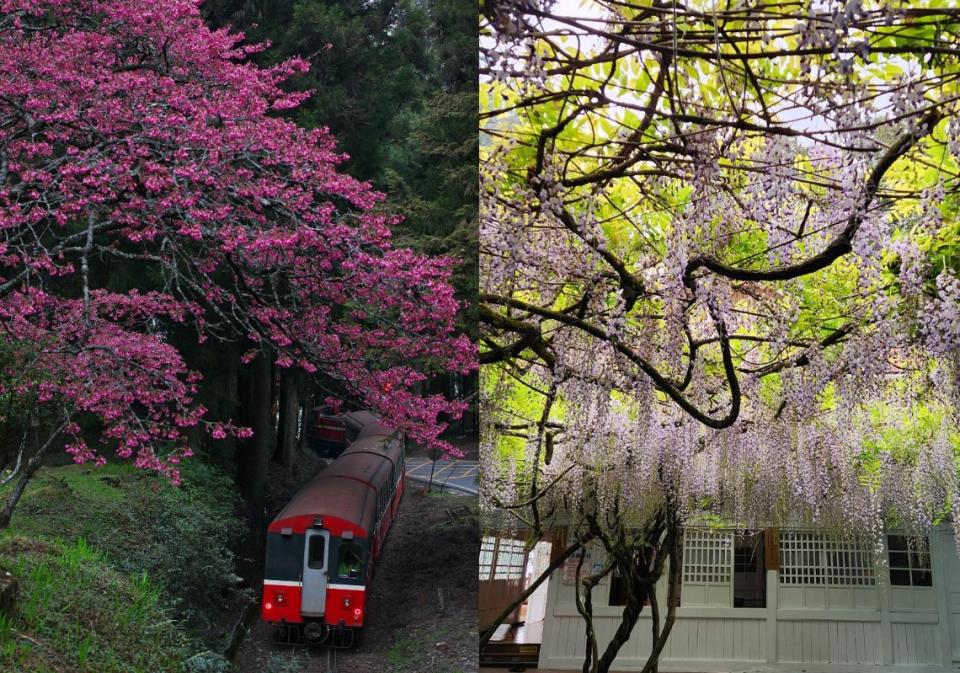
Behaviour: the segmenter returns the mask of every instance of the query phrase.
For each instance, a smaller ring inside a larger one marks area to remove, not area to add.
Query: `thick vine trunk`
[[[680,578],[682,573],[679,543],[679,532],[674,529],[669,548],[669,567],[667,596],[668,606],[667,615],[661,631],[659,627],[659,615],[655,616],[656,628],[652,649],[647,661],[641,673],[657,673],[659,658],[672,630],[675,620],[676,609],[680,602]]]
[[[610,668],[620,650],[629,639],[642,611],[647,594],[648,588],[644,586],[639,590],[635,589],[628,592],[622,615],[621,622],[597,663],[593,673],[609,673]]]
[[[609,565],[599,573],[586,578],[581,582],[580,575],[586,551],[582,548],[576,571],[576,590],[575,595],[577,610],[585,620],[586,628],[586,648],[587,654],[582,669],[582,673],[595,673],[599,657],[599,649],[593,619],[592,591],[613,569],[614,565]],[[582,585],[584,593],[582,600],[579,592]]]
[[[248,365],[241,367],[238,378],[239,408],[238,420],[240,425],[250,427],[253,431],[253,436],[238,442],[237,463],[237,481],[240,492],[246,503],[246,514],[249,525],[258,532],[263,527],[267,477],[272,445],[272,431],[271,414],[272,364],[267,356],[260,354]]]
[[[594,628],[592,604],[592,586],[589,579],[583,582],[583,595],[581,599],[580,586],[580,574],[585,555],[584,550],[581,550],[580,557],[578,562],[576,575],[575,596],[577,609],[585,621],[586,648],[586,655],[582,669],[582,673],[592,673],[595,669],[595,664],[598,658],[598,646]]]
[[[660,640],[661,632],[661,624],[658,599],[656,595],[656,584],[649,593],[651,618],[651,641],[652,647],[651,654],[645,666],[645,671],[649,669],[650,673],[657,673],[658,667],[658,657],[653,657],[653,648],[657,645]]]
[[[596,517],[588,516],[592,532],[602,541],[611,559],[610,565],[619,565],[627,585],[627,593],[620,624],[591,673],[608,673],[619,652],[628,641],[638,621],[647,598],[651,598],[651,607],[654,612],[653,639],[651,654],[644,669],[644,673],[656,670],[659,656],[673,623],[673,612],[674,594],[670,598],[671,610],[668,614],[669,626],[660,631],[659,622],[659,609],[655,594],[657,582],[662,576],[667,559],[671,561],[671,583],[680,562],[676,559],[678,527],[674,517],[663,507],[649,520],[639,544],[635,541],[629,542],[631,533],[621,526],[609,534],[603,531]]]

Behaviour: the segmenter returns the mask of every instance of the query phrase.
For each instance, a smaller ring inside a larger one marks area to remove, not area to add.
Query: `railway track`
[[[337,673],[337,648],[326,648],[326,662],[325,673]]]

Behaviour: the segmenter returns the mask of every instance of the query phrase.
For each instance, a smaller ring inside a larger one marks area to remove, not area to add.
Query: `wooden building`
[[[751,531],[691,528],[684,531],[681,599],[676,622],[661,661],[661,669],[694,672],[747,670],[841,672],[880,670],[915,671],[957,670],[960,660],[960,562],[950,527],[942,526],[920,543],[894,531],[883,536],[881,549],[877,541],[843,537],[807,529],[771,529]],[[584,661],[585,641],[583,620],[575,608],[576,557],[554,572],[542,592],[543,606],[528,601],[522,614],[515,614],[510,621],[523,623],[520,629],[505,630],[500,641],[540,642],[536,658],[541,669],[580,670]],[[480,569],[481,599],[499,581],[501,605],[511,581],[515,597],[534,576],[534,564],[543,567],[544,549],[541,545],[533,564],[520,535],[484,535]],[[593,591],[594,621],[601,649],[618,626],[624,599],[618,577],[612,573]],[[645,609],[628,643],[621,649],[614,670],[640,670],[650,648],[650,613]],[[583,569],[604,567],[602,547],[591,545]],[[661,606],[666,606],[665,579],[658,587]],[[488,609],[480,621],[486,625],[493,610]]]

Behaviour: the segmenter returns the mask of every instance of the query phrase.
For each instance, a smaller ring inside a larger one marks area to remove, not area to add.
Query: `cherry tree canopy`
[[[547,0],[493,1],[483,4],[482,72],[481,363],[485,363],[484,452],[488,505],[522,511],[537,526],[549,499],[563,504],[617,502],[619,511],[653,512],[667,503],[685,513],[705,510],[743,521],[855,522],[862,531],[878,531],[886,518],[919,530],[942,518],[959,496],[956,463],[960,352],[960,228],[957,217],[958,163],[960,159],[960,11],[938,2],[779,2],[716,0],[675,3],[599,0],[580,5]]]
[[[0,4],[0,315],[4,396],[55,409],[72,441],[67,448],[79,462],[100,457],[100,448],[84,443],[77,420],[87,414],[99,419],[101,440],[140,465],[176,476],[175,462],[188,453],[182,430],[202,422],[204,410],[193,400],[197,379],[164,335],[173,323],[195,324],[199,337],[246,338],[277,353],[277,364],[336,377],[363,401],[420,441],[437,442],[440,412],[458,415],[462,406],[438,396],[421,397],[414,389],[430,370],[467,371],[475,355],[468,341],[454,333],[457,304],[448,281],[451,260],[427,258],[390,245],[390,218],[375,211],[381,195],[336,170],[341,159],[327,130],[304,131],[280,115],[309,95],[284,93],[280,84],[308,67],[297,58],[264,70],[249,63],[247,57],[264,46],[242,46],[242,35],[209,30],[200,19],[197,0],[145,3],[133,0],[3,0]],[[97,287],[95,270],[116,262],[143,269],[144,291]],[[228,424],[206,424],[214,438],[244,431]]]

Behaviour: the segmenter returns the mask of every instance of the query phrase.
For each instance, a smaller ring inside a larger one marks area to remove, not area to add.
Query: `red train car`
[[[268,527],[261,617],[279,626],[274,636],[279,642],[322,644],[330,646],[350,646],[366,618],[366,592],[388,531],[395,517],[404,489],[403,441],[398,433],[380,423],[376,416],[368,412],[354,412],[345,416],[351,441],[343,453],[299,492]]]

